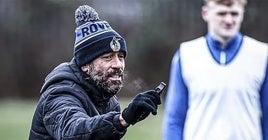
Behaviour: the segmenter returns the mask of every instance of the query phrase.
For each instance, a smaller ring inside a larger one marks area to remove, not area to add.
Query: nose
[[[112,62],[111,67],[114,68],[120,69],[124,68],[124,59],[123,61],[121,57],[120,59],[118,56],[115,56],[112,61],[111,64]]]
[[[229,14],[226,14],[224,18],[226,23],[230,24],[233,23],[233,18],[234,18],[231,14],[227,13]]]

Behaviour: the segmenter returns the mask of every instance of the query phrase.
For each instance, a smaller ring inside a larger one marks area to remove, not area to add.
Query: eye
[[[121,62],[122,61],[126,58],[125,57],[124,53],[120,52],[119,51],[118,55],[117,55]]]
[[[118,57],[121,58],[125,58],[125,56],[122,52],[122,54],[119,54]]]
[[[226,16],[227,14],[227,12],[218,12],[217,15],[222,16]]]
[[[237,12],[231,12],[231,15],[235,17],[236,15],[237,17],[239,13]]]
[[[109,60],[111,60],[113,56],[112,54],[106,54],[102,56],[102,59]]]

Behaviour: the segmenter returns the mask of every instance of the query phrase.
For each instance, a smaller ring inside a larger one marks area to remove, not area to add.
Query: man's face
[[[112,53],[108,53],[104,54],[92,61],[92,63],[82,67],[82,70],[89,76],[89,80],[93,81],[99,88],[103,89],[107,92],[112,94],[116,94],[123,86],[123,73],[125,66],[125,64],[124,53],[120,52],[114,52]]]
[[[237,2],[236,2],[232,5],[228,6],[220,4],[211,1],[207,3],[207,5],[202,8],[202,15],[203,19],[207,22],[208,26],[208,32],[215,38],[222,42],[225,42],[236,35],[239,31],[243,20],[244,13],[244,9],[243,5],[242,5]]]

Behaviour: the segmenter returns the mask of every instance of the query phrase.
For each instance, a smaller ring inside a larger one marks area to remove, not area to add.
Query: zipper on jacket
[[[225,65],[226,63],[226,53],[222,50],[220,53],[220,63],[221,65]]]

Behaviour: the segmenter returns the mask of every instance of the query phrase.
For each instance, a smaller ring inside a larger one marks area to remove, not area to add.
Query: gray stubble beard
[[[95,65],[91,64],[89,66],[89,71],[86,73],[88,77],[86,79],[94,83],[98,88],[102,89],[106,92],[112,95],[114,95],[118,93],[121,89],[123,86],[123,79],[124,77],[123,70],[119,69],[115,69],[111,72],[109,72],[105,74],[101,71],[99,71],[95,70],[94,66]],[[118,81],[108,81],[108,79],[109,75],[118,74],[122,75],[122,80]]]

